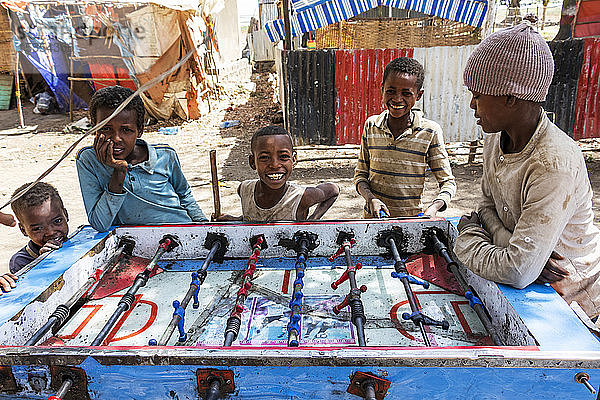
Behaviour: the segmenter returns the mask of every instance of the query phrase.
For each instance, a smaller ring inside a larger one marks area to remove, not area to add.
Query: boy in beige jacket
[[[460,260],[475,273],[487,279],[519,288],[523,288],[534,282],[549,282],[569,302],[576,301],[592,319],[600,314],[600,232],[593,223],[592,192],[583,155],[575,142],[549,120],[541,106],[547,94],[554,72],[553,56],[544,40],[526,20],[520,25],[497,32],[485,39],[469,58],[464,74],[465,84],[472,93],[471,105],[479,124],[487,135],[484,147],[484,164],[482,182],[482,200],[476,213],[461,218],[455,251]]]

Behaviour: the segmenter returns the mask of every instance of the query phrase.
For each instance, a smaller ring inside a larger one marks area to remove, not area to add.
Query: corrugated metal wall
[[[285,121],[286,127],[294,139],[295,145],[306,144],[324,144],[331,145],[335,144],[335,95],[336,91],[335,84],[335,52],[331,50],[321,50],[317,51],[305,50],[283,51],[282,64],[286,72],[286,82],[284,94],[287,111]]]
[[[477,46],[452,46],[425,48],[415,48],[414,58],[421,62],[425,70],[424,94],[420,106],[426,117],[440,124],[443,130],[445,142],[463,142],[472,141],[480,138],[482,134],[480,129],[476,124],[473,111],[470,107],[471,94],[463,83],[463,72],[469,56]]]
[[[586,39],[581,70],[577,92],[577,102],[575,111],[576,119],[573,135],[575,139],[600,137],[600,39]]]
[[[408,55],[420,61],[424,66],[426,73],[423,98],[419,105],[427,117],[439,123],[443,129],[446,142],[466,142],[482,138],[482,133],[469,106],[471,95],[463,84],[462,74],[468,58],[475,46],[452,46],[401,50],[396,49],[378,50],[339,50],[293,51],[282,65],[288,73],[284,87],[289,105],[285,106],[286,125],[298,143],[311,144],[359,144],[366,117],[380,113],[383,109],[381,102],[381,81],[384,67],[392,58]],[[600,39],[588,39],[549,43],[555,62],[555,74],[545,106],[548,111],[554,112],[556,124],[575,139],[600,137]]]
[[[335,50],[335,85],[337,90],[336,99],[336,121],[335,134],[337,144],[359,144],[364,123],[369,116],[381,113],[384,108],[382,104],[382,97],[381,84],[385,65],[395,58],[404,56],[412,57],[413,49],[359,49],[355,50]]]
[[[554,113],[554,123],[571,136],[573,135],[575,120],[575,112],[577,97],[577,89],[583,58],[584,40],[571,40],[567,41],[548,42],[549,46],[553,54],[555,62],[555,69],[554,76],[544,107],[546,111]]]

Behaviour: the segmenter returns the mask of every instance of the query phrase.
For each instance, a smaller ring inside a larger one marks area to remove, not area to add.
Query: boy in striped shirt
[[[412,108],[423,94],[424,70],[419,62],[410,58],[402,57],[393,60],[385,67],[382,85],[383,102],[386,108],[383,113],[368,118],[365,124],[359,157],[354,176],[354,181],[357,191],[366,201],[363,217],[370,218],[386,215],[392,217],[406,217],[415,216],[421,213],[435,218],[437,211],[444,211],[456,191],[456,185],[445,148],[442,130],[438,124],[423,117],[422,111]],[[439,194],[425,210],[421,200],[423,193],[427,166],[429,166],[440,187]]]

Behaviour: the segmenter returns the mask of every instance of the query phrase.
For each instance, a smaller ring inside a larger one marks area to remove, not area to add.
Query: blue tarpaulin
[[[71,49],[71,43],[64,43],[65,36],[58,34],[49,27],[53,25],[41,24],[42,16],[37,15],[35,19],[25,20],[22,14],[14,13],[10,15],[18,20],[20,27],[17,34],[13,35],[13,42],[15,49],[25,56],[30,63],[37,69],[52,91],[57,101],[60,111],[65,112],[69,110],[70,87],[68,78],[69,74],[69,68],[67,62]],[[80,98],[73,94],[73,105],[75,109],[87,108],[87,104]],[[63,25],[60,31],[70,28],[70,24],[66,29]],[[29,24],[31,20],[35,20],[35,24]]]
[[[413,10],[442,18],[448,19],[476,27],[481,27],[487,13],[488,5],[487,1],[471,0],[296,0],[291,3],[296,13],[290,17],[291,31],[293,37],[328,25],[346,20],[381,5]],[[277,42],[285,37],[283,18],[278,20],[270,21],[264,26],[267,34],[272,42]]]

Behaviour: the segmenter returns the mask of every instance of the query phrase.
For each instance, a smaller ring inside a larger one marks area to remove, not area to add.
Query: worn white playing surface
[[[358,285],[365,285],[369,288],[362,296],[367,322],[365,326],[368,346],[424,346],[419,330],[409,321],[402,320],[402,312],[411,312],[401,282],[391,277],[392,267],[364,267],[357,274]],[[285,346],[287,342],[287,325],[289,321],[289,303],[296,271],[266,269],[259,263],[245,307],[240,333],[234,345]],[[134,346],[147,345],[150,339],[159,340],[173,315],[172,302],[183,298],[190,284],[190,272],[175,272],[165,271],[151,278],[137,294],[135,307],[122,316],[105,341],[108,346]],[[346,281],[336,291],[329,286],[343,273],[344,267],[307,268],[304,280],[304,301],[301,346],[338,346],[357,344],[355,330],[350,320],[349,307],[336,316],[332,311],[333,306],[341,302],[350,288]],[[198,309],[193,309],[191,301],[186,310],[185,327],[188,334],[185,345],[220,346],[223,342],[224,329],[238,291],[241,271],[210,271],[200,290]],[[483,326],[464,298],[432,285],[427,290],[413,284],[413,289],[425,314],[438,320],[445,319],[451,324],[447,332],[437,327],[426,327],[432,346],[461,346],[478,344],[485,335]],[[57,334],[68,345],[89,345],[115,309],[120,298],[127,290],[123,290],[109,297],[87,302]],[[176,345],[179,335],[177,328],[167,344]]]

